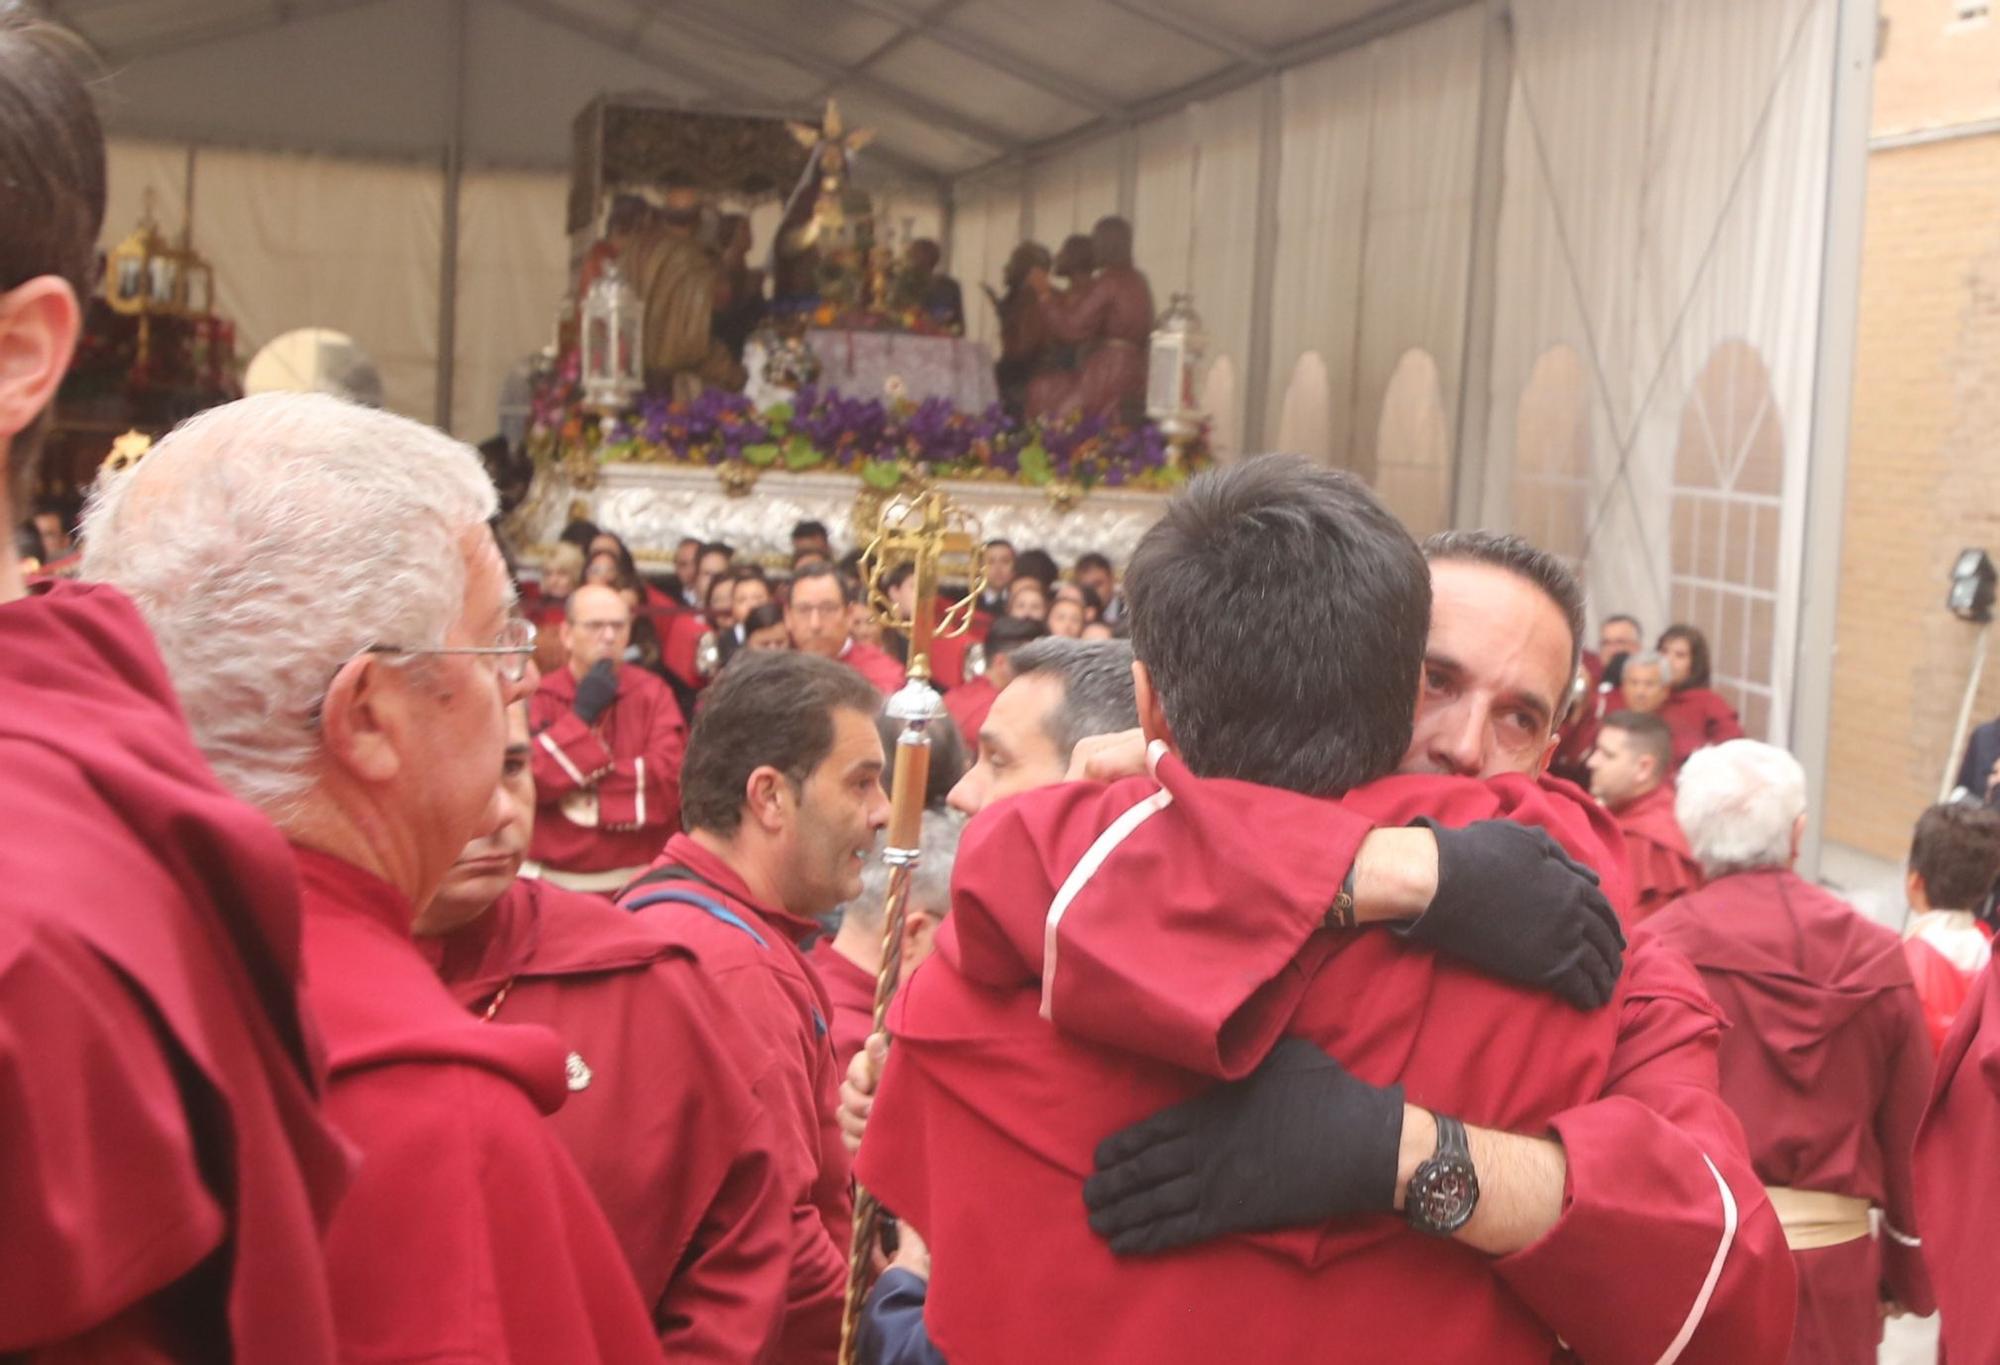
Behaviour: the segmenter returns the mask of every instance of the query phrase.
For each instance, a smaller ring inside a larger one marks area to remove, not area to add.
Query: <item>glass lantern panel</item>
[[[1155,416],[1164,416],[1179,410],[1183,406],[1191,378],[1185,374],[1185,350],[1180,336],[1171,334],[1156,334],[1151,345],[1147,392],[1147,406]]]

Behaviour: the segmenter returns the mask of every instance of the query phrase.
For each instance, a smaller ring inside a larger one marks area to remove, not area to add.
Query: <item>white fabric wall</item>
[[[1098,218],[1117,213],[1120,168],[1119,143],[1115,137],[1093,142],[1073,151],[1037,164],[1031,174],[1032,226],[1034,238],[1056,252],[1064,238],[1073,233],[1088,234]]]
[[[997,355],[1000,342],[997,315],[985,292],[985,286],[1001,293],[1004,266],[1020,239],[1022,196],[1018,189],[990,184],[961,189],[955,199],[949,258],[950,273],[961,283],[969,337],[986,345]]]
[[[497,413],[500,388],[507,374],[523,359],[553,339],[559,304],[570,285],[568,237],[562,231],[567,205],[567,178],[545,172],[466,172],[460,189],[458,271],[452,425],[459,436],[477,442],[498,431]]]
[[[1450,444],[1437,445],[1438,428],[1455,429],[1461,380],[1476,163],[1483,14],[1476,5],[1283,75],[1277,256],[1275,260],[1268,387],[1253,399],[1264,404],[1268,433],[1324,433],[1323,441],[1300,452],[1367,475],[1413,529],[1434,529],[1448,520]],[[1408,378],[1407,408],[1392,412],[1384,404],[1399,366]],[[1306,361],[1315,356],[1325,366],[1325,411],[1313,411],[1321,377]]]
[[[1227,382],[1214,381],[1231,396],[1224,410],[1212,411],[1212,444],[1223,459],[1240,453],[1243,436],[1242,380],[1248,364],[1251,332],[1263,89],[1256,84],[1215,101],[1195,104],[1139,127],[1133,219],[1136,265],[1150,277],[1157,310],[1164,311],[1173,292],[1191,289],[1208,335],[1211,367],[1226,361]],[[1116,141],[1100,143],[1110,153]]]
[[[1590,375],[1591,501],[1586,565],[1595,614],[1634,611],[1653,634],[1676,616],[1757,641],[1716,672],[1769,719],[1761,732],[1782,743],[1793,653],[1820,292],[1836,10],[1831,0],[1663,0],[1607,5],[1594,0],[1514,0],[1515,76],[1507,129],[1486,488],[1487,521],[1535,526],[1542,514],[1510,505],[1520,398],[1540,357],[1558,345],[1576,350]],[[1718,350],[1736,341],[1752,347],[1770,373],[1772,407],[1754,422],[1775,424],[1782,437],[1782,483],[1770,508],[1748,509],[1740,496],[1722,513],[1697,571],[1674,549],[1677,507],[1685,520],[1691,491],[1722,476],[1772,429],[1747,420],[1725,437],[1705,433],[1715,395],[1691,408],[1697,380]],[[1757,591],[1743,527],[1752,511],[1778,523],[1775,588]]]

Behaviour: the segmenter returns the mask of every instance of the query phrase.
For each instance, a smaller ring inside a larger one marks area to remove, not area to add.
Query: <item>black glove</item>
[[[1426,817],[1413,822],[1433,830],[1438,846],[1438,889],[1426,913],[1400,931],[1413,940],[1460,959],[1486,973],[1553,993],[1580,1009],[1594,1009],[1608,1002],[1622,967],[1623,932],[1593,870],[1573,860],[1545,831],[1500,820],[1479,821],[1460,829],[1447,828]]]
[[[614,662],[608,658],[599,660],[577,684],[573,710],[586,725],[593,724],[616,698],[618,686]]]
[[[1159,1252],[1231,1233],[1320,1223],[1336,1216],[1393,1210],[1404,1109],[1402,1086],[1378,1088],[1354,1077],[1315,1045],[1300,1039],[1282,1040],[1251,1075],[1154,1115],[1109,1137],[1096,1149],[1096,1171],[1083,1188],[1091,1227],[1119,1255]]]

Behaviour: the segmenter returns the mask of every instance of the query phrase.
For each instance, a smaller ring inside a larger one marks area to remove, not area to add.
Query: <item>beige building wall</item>
[[[1904,857],[1915,817],[1936,796],[1977,631],[1943,609],[1949,567],[1960,547],[1981,545],[2000,558],[2000,129],[1980,126],[2000,118],[2000,24],[1958,21],[1958,0],[1884,0],[1885,46],[1877,70],[1874,152],[1870,160],[1860,325],[1838,619],[1827,828],[1828,837],[1890,859]],[[1990,656],[1974,720],[2000,716],[2000,661]],[[1935,141],[1896,146],[1898,136],[1918,132],[1944,135]]]

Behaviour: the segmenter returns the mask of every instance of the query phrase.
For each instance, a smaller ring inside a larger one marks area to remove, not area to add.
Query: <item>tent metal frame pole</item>
[[[1818,874],[1823,843],[1831,748],[1833,676],[1837,664],[1836,629],[1858,326],[1870,128],[1878,16],[1877,0],[1830,0],[1838,5],[1826,215],[1813,402],[1812,443],[1806,464],[1805,515],[1789,729],[1790,748],[1806,770],[1809,818],[1798,869],[1809,878]]]
[[[450,19],[453,43],[453,63],[449,90],[450,122],[443,160],[441,235],[438,310],[438,346],[435,399],[435,426],[446,433],[453,430],[459,248],[459,213],[464,164],[467,0],[451,0]]]
[[[1271,327],[1279,236],[1279,202],[1283,112],[1281,75],[1274,73],[1264,79],[1262,91],[1251,305],[1251,329],[1245,366],[1242,408],[1244,421],[1240,454],[1264,452],[1277,433],[1267,433],[1272,345]],[[1192,206],[1197,215],[1201,205]]]
[[[1512,93],[1513,62],[1510,0],[1485,0],[1474,195],[1452,488],[1452,526],[1463,528],[1497,523],[1504,508],[1500,485],[1493,477],[1489,447],[1493,365],[1496,344],[1499,230],[1504,185],[1507,123]]]

